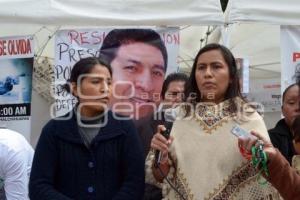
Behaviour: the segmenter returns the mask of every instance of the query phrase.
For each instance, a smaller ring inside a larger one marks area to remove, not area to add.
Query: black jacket
[[[295,152],[292,140],[293,140],[292,135],[289,128],[284,119],[281,119],[281,120],[277,122],[276,126],[272,129],[269,130],[269,134],[271,141],[274,146],[274,147],[278,148],[282,155],[290,162],[291,164],[292,158],[295,154]]]
[[[110,110],[107,115],[108,119],[107,125],[101,128],[99,133],[93,140],[89,149],[85,146],[78,132],[78,127],[75,116],[68,120],[50,120],[43,129],[35,152],[32,168],[29,186],[29,194],[31,200],[72,200],[70,199],[82,200],[86,199],[93,200],[128,200],[138,200],[142,199],[144,188],[144,158],[140,141],[135,128],[131,121],[115,120]]]

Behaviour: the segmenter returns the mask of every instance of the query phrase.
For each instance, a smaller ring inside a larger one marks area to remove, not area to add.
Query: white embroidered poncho
[[[258,184],[257,179],[258,174],[252,166],[250,162],[244,159],[240,154],[238,146],[238,140],[231,132],[232,127],[236,124],[249,131],[254,130],[263,134],[268,138],[268,133],[262,118],[253,108],[247,107],[241,99],[237,98],[234,100],[239,104],[238,109],[243,111],[232,115],[230,104],[228,100],[216,105],[199,105],[192,116],[189,118],[177,119],[174,123],[171,134],[174,138],[169,154],[171,167],[168,177],[173,184],[187,200],[272,200],[281,199],[276,190],[269,184],[262,186]],[[159,185],[163,190],[164,199],[173,200],[180,199],[178,193],[173,190],[165,180],[162,184],[158,184],[155,180],[152,173],[152,165],[154,158],[153,152],[150,152],[146,161],[146,182]]]

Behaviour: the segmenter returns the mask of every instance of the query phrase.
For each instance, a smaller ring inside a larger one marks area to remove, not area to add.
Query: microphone
[[[165,125],[164,123],[166,130],[161,132],[161,133],[166,139],[170,139],[169,138],[173,124],[173,122],[165,121]],[[161,159],[162,154],[161,153],[159,150],[155,150],[155,159],[154,166],[157,168],[159,166]]]

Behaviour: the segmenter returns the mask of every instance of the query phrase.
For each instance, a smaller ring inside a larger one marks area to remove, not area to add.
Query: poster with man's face
[[[61,115],[72,109],[76,101],[73,97],[67,94],[61,87],[68,79],[73,65],[81,58],[92,56],[103,58],[111,65],[113,73],[112,78],[113,82],[112,93],[112,97],[110,103],[110,108],[115,112],[134,119],[138,119],[146,117],[152,114],[158,107],[160,100],[160,93],[165,76],[170,73],[177,71],[178,67],[177,61],[179,42],[179,28],[163,28],[159,29],[143,28],[128,28],[126,29],[95,29],[73,30],[63,30],[58,32],[56,36],[55,53],[56,51],[55,62],[55,94],[56,104],[54,108],[57,116]]]

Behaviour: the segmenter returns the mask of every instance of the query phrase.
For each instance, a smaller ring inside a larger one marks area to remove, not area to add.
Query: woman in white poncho
[[[188,83],[186,89],[186,104],[177,109],[180,117],[174,122],[170,138],[168,140],[159,133],[166,128],[160,125],[150,144],[153,150],[160,150],[162,155],[161,161],[159,167],[155,167],[154,151],[149,152],[146,162],[146,181],[150,183],[159,185],[163,190],[164,199],[168,199],[172,200],[179,199],[193,199],[197,200],[206,199],[262,200],[273,199],[279,199],[277,191],[268,184],[267,186],[261,186],[257,181],[257,173],[249,161],[245,160],[240,154],[237,139],[231,132],[232,127],[237,124],[248,131],[253,130],[257,130],[262,133],[268,138],[266,127],[260,115],[242,99],[240,89],[239,79],[237,75],[237,69],[234,56],[226,47],[218,44],[209,44],[200,50],[196,56]],[[176,192],[167,181],[167,178],[177,190]]]

